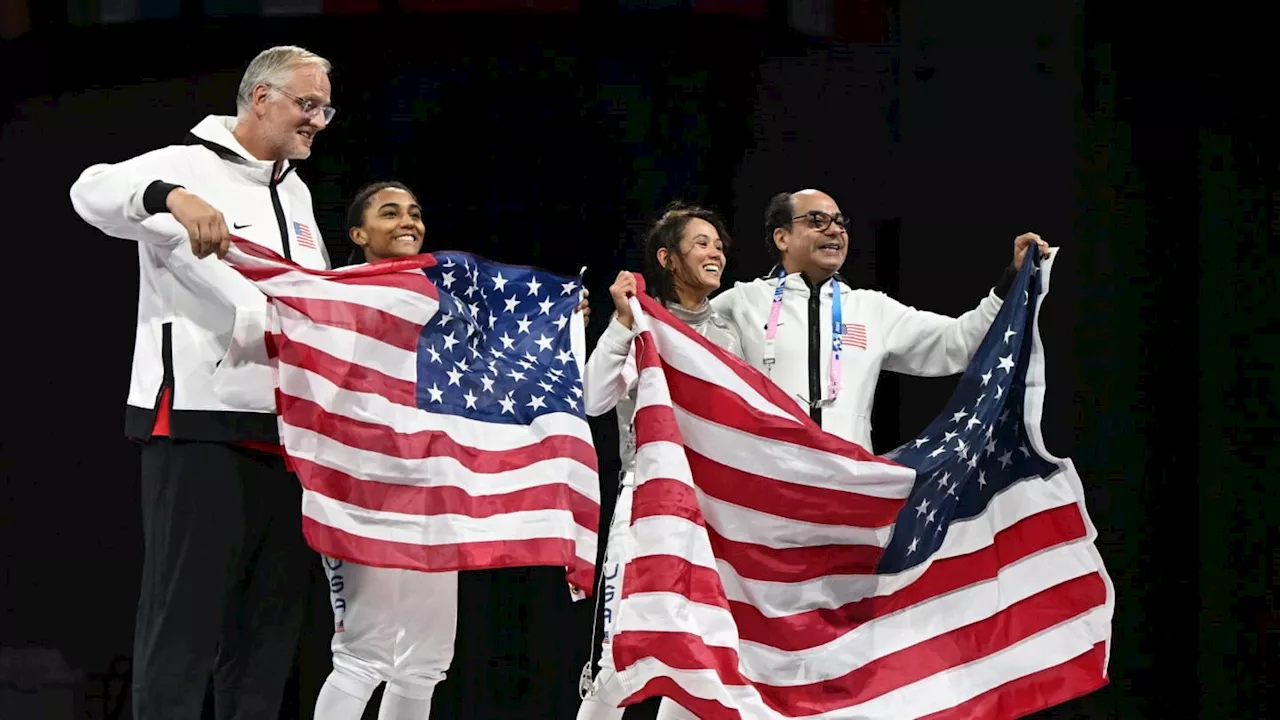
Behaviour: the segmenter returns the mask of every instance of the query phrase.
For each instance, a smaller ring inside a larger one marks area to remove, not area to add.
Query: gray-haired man
[[[212,256],[226,253],[229,232],[272,249],[306,268],[328,268],[328,257],[315,222],[310,193],[292,163],[309,156],[313,138],[333,119],[327,61],[299,47],[268,48],[250,63],[237,93],[237,117],[208,116],[192,129],[186,144],[167,146],[121,162],[89,166],[71,188],[71,200],[79,216],[108,235],[136,241],[140,268],[137,328],[126,414],[126,435],[142,443],[141,474],[144,562],[135,636],[133,676],[134,717],[140,720],[198,720],[212,668],[218,719],[276,718],[297,644],[310,572],[316,560],[301,534],[300,487],[279,454],[273,378],[265,345],[266,298],[239,274]]]

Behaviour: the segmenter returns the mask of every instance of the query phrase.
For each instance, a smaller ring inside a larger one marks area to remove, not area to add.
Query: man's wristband
[[[153,215],[168,212],[167,203],[167,198],[170,192],[183,186],[157,180],[148,185],[143,194],[143,208],[149,214]]]

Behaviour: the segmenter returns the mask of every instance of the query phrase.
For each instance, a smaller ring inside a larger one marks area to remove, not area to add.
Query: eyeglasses
[[[827,230],[833,222],[838,226],[841,231],[847,231],[848,218],[841,213],[833,215],[820,211],[811,211],[805,214],[793,217],[792,220],[808,220],[812,227],[819,232],[823,232]]]
[[[326,124],[331,123],[333,118],[336,113],[336,109],[329,105],[322,105],[314,100],[301,98],[286,91],[281,88],[272,86],[274,89],[281,94],[295,101],[305,116],[313,117],[317,112],[321,113]]]

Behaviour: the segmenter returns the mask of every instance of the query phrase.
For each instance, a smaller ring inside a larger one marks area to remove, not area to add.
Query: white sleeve
[[[158,181],[182,186],[190,177],[190,164],[186,156],[189,149],[181,146],[171,146],[149,152],[119,163],[111,164],[96,164],[85,169],[70,189],[70,198],[77,215],[109,236],[159,245],[173,245],[187,240],[187,233],[169,213],[152,214],[145,208],[145,195],[148,187]]]
[[[887,329],[884,369],[905,374],[929,377],[953,375],[962,372],[968,365],[1003,304],[1000,298],[991,291],[975,308],[956,318],[913,308],[882,294],[884,305],[882,313]]]
[[[636,334],[634,329],[628,329],[619,322],[615,315],[600,338],[587,361],[583,378],[586,413],[591,416],[599,416],[611,410],[637,380],[638,376],[632,341]]]

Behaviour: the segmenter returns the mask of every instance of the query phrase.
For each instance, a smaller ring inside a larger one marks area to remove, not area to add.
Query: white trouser
[[[381,720],[399,720],[394,709],[404,705],[404,719],[426,720],[435,686],[443,679],[453,657],[457,618],[458,580],[456,572],[433,573],[366,566],[323,557],[335,619],[335,630],[332,641],[333,669],[317,702],[315,720],[358,720],[370,696],[381,683],[386,682],[380,715]]]
[[[611,521],[606,544],[606,551],[602,574],[603,585],[600,590],[603,601],[601,655],[598,672],[595,676],[590,694],[583,702],[577,714],[577,720],[621,720],[625,711],[617,705],[628,696],[616,675],[612,653],[612,637],[618,626],[618,608],[620,603],[625,564],[633,557],[634,552],[630,526],[632,503],[635,487],[634,473],[628,472],[622,475],[618,498]],[[696,717],[671,700],[664,697],[657,716],[658,720],[696,720]]]

